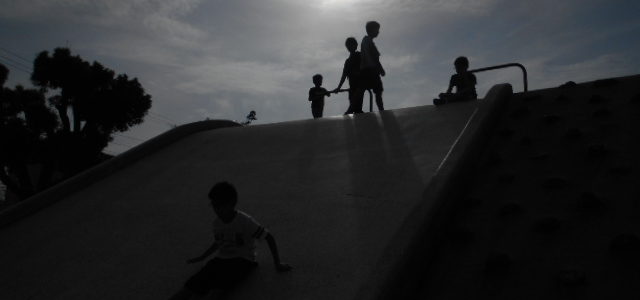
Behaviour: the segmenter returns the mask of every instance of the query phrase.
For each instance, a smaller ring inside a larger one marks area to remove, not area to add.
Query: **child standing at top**
[[[467,58],[463,56],[459,56],[454,62],[456,72],[457,73],[451,76],[449,85],[446,93],[441,93],[438,98],[433,100],[434,105],[438,105],[450,102],[473,100],[477,99],[477,95],[475,87],[477,83],[474,73],[468,72],[469,62]],[[451,93],[454,86],[456,89],[456,93]]]
[[[379,111],[383,111],[384,108],[382,96],[383,88],[382,82],[380,77],[387,75],[380,62],[380,53],[372,39],[376,38],[379,34],[380,28],[380,24],[375,21],[366,22],[366,29],[367,35],[362,39],[361,46],[361,76],[364,89],[372,89],[375,95],[377,107]]]
[[[321,118],[323,114],[324,102],[324,97],[326,96],[330,97],[330,93],[326,89],[322,87],[323,78],[321,74],[317,74],[312,77],[314,87],[310,88],[309,93],[309,101],[311,101],[311,106],[312,114],[314,118]]]
[[[250,216],[235,208],[237,203],[237,192],[234,186],[227,182],[221,182],[214,185],[208,195],[216,217],[213,222],[214,242],[202,255],[188,260],[187,263],[195,263],[203,260],[215,252],[215,257],[208,262],[202,269],[188,280],[183,289],[169,299],[188,299],[195,295],[204,296],[213,289],[219,294],[240,281],[249,274],[249,272],[257,266],[256,260],[255,241],[262,239],[266,240],[272,255],[276,270],[281,272],[290,270],[291,266],[281,262],[275,240],[268,230],[263,227]]]
[[[344,115],[363,113],[362,108],[363,102],[364,90],[361,86],[360,71],[361,57],[361,53],[357,51],[358,44],[356,38],[350,37],[345,40],[345,45],[350,54],[348,58],[345,61],[341,78],[338,87],[331,92],[338,93],[347,78],[349,82],[349,91],[348,96],[349,102],[349,106]]]

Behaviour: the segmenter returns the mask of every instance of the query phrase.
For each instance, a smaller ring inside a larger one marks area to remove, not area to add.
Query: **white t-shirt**
[[[264,239],[269,232],[250,216],[241,211],[237,210],[237,214],[230,223],[225,223],[217,217],[213,222],[215,242],[220,243],[220,247],[216,256],[220,258],[232,258],[241,257],[254,262],[256,258],[255,243],[256,240]]]

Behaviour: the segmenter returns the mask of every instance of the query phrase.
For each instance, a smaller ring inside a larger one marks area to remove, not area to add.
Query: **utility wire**
[[[19,59],[29,64],[32,64],[29,60],[18,54],[3,47],[0,47],[0,50],[5,53],[0,53],[0,63],[3,63],[19,71],[29,74],[33,72],[32,68],[24,63],[19,61]],[[148,115],[152,119],[147,119],[153,122],[171,127],[175,127],[177,124],[177,122],[170,118],[164,115],[149,110]],[[138,139],[138,141],[144,141],[139,139]]]
[[[164,120],[157,118],[153,118],[153,116],[148,116],[152,118],[149,118],[144,121],[150,121],[155,123],[158,124],[167,126],[172,127],[175,125]]]
[[[160,118],[173,123],[177,123],[175,121],[168,117],[157,113],[150,110],[149,109],[149,114],[158,118]]]
[[[32,63],[27,59],[19,55],[14,52],[10,51],[3,47],[0,47],[1,52],[0,53],[0,62],[9,66],[16,70],[29,74],[33,72],[31,65]]]
[[[14,64],[0,57],[0,63],[7,65],[11,67],[16,70],[23,72],[30,75],[31,73],[31,71],[29,70],[24,69],[24,68]]]
[[[170,127],[174,127],[176,126],[176,122],[171,119],[167,117],[163,117],[157,114],[150,111],[148,111],[147,117],[150,117],[145,120],[147,120],[161,124],[166,125]]]
[[[1,47],[0,46],[0,50],[1,50],[7,53],[24,61],[28,63],[32,63],[31,61],[27,59],[16,53],[6,49],[7,48]]]
[[[149,115],[147,116],[153,120],[155,120],[161,122],[171,124],[173,124],[176,123],[171,120],[169,120],[158,117],[151,115]]]
[[[12,58],[1,53],[0,54],[0,58],[1,56],[4,60],[9,61],[19,66],[28,70],[32,70],[32,68],[31,66],[19,61]]]

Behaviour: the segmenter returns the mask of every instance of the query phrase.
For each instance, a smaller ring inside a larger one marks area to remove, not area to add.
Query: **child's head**
[[[378,36],[380,28],[380,24],[378,22],[374,21],[370,21],[366,23],[366,29],[367,35],[368,35],[374,38]]]
[[[322,85],[323,79],[322,75],[318,74],[317,74],[313,76],[312,79],[315,86],[318,87]]]
[[[454,62],[454,65],[457,73],[462,73],[467,71],[469,67],[469,62],[467,58],[463,56],[459,56],[461,57],[456,58]]]
[[[211,189],[208,196],[215,212],[220,218],[224,219],[234,212],[237,201],[238,196],[235,187],[231,184],[227,182],[217,182]]]
[[[358,44],[357,40],[353,37],[350,37],[346,39],[345,44],[346,47],[351,54],[357,50]]]

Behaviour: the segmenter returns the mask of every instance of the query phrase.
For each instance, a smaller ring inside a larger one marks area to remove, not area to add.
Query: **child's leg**
[[[441,105],[451,101],[451,98],[455,95],[451,93],[440,93],[439,96],[439,98],[434,99],[433,102],[434,105]]]
[[[323,106],[317,105],[318,104],[314,105],[312,103],[312,114],[314,118],[321,118],[323,113]]]
[[[355,111],[353,111],[353,106],[354,92],[351,88],[348,93],[348,97],[349,105],[347,110],[344,114],[344,115],[351,114]]]
[[[353,105],[351,101],[350,101],[349,105],[346,111],[345,111],[344,115],[353,114],[354,110],[353,112]]]
[[[380,92],[375,93],[376,103],[379,111],[384,111],[384,106],[382,96],[382,91],[378,91]]]
[[[447,102],[458,102],[466,100],[466,98],[462,95],[457,93],[455,94],[450,94],[447,100]]]
[[[219,271],[220,271],[217,277],[213,278],[214,287],[211,294],[207,299],[226,299],[228,294],[232,291],[235,286],[245,280],[252,271],[257,267],[257,263],[241,258],[232,258],[230,259],[224,259],[220,265]]]
[[[365,94],[365,90],[361,88],[356,88],[355,92],[354,93],[353,106],[353,110],[354,114],[363,113],[362,109],[364,96]]]
[[[201,298],[207,295],[212,288],[216,288],[211,284],[221,277],[219,270],[225,266],[225,261],[218,258],[214,258],[209,261],[195,274],[189,278],[182,289],[170,299],[180,299]]]
[[[379,111],[384,111],[384,107],[382,95],[383,93],[383,83],[382,83],[380,75],[376,73],[375,77],[374,78],[374,85],[373,90],[375,94],[376,99],[376,103]]]

